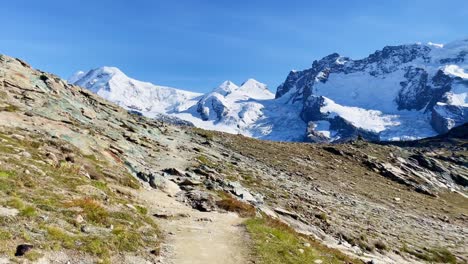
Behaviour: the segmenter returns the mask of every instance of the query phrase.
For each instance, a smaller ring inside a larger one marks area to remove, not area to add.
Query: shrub
[[[227,197],[215,203],[218,207],[227,211],[234,212],[238,214],[242,217],[251,217],[255,216],[256,212],[255,207],[247,203],[243,202],[231,197]]]

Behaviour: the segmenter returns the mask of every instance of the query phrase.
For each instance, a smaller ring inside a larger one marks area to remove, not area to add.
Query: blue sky
[[[83,0],[77,1],[55,0],[16,0],[3,2],[0,8],[2,24],[0,39],[0,53],[22,58],[37,68],[54,73],[66,78],[78,70],[86,70],[101,66],[116,66],[133,78],[169,86],[204,92],[229,79],[239,84],[248,78],[254,78],[267,84],[272,91],[284,80],[291,69],[303,69],[309,67],[313,61],[334,52],[354,58],[361,58],[384,46],[404,43],[427,42],[445,43],[468,36],[468,0],[441,1],[423,0],[366,1],[362,0],[322,1],[303,0],[299,1],[225,0],[162,1],[156,0]]]

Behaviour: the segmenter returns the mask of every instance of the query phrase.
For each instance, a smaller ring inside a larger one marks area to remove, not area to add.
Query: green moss
[[[32,250],[30,251],[25,254],[25,258],[28,259],[28,260],[33,262],[39,260],[42,256],[43,258],[43,254],[40,253],[34,250]]]
[[[117,212],[112,212],[110,213],[110,217],[116,221],[122,224],[130,224],[132,225],[137,224],[141,225],[140,221],[136,218],[134,214],[132,214],[125,212],[119,211],[115,211]]]
[[[101,181],[97,181],[93,180],[92,183],[93,186],[107,193],[109,190],[109,189],[106,183]]]
[[[7,178],[15,175],[15,172],[13,171],[4,171],[0,170],[0,178]]]
[[[143,215],[147,215],[148,211],[148,209],[146,207],[138,205],[135,206],[135,207],[139,213]]]
[[[12,238],[12,234],[10,232],[3,229],[0,229],[0,241],[8,240]]]
[[[139,247],[143,245],[143,242],[140,234],[136,232],[125,229],[122,227],[117,227],[111,232],[114,236],[113,242],[116,247],[119,251],[136,251]]]
[[[109,254],[109,245],[99,237],[91,236],[93,237],[88,237],[84,239],[83,243],[82,248],[83,251],[88,252],[94,255],[104,256],[108,256]]]
[[[61,247],[69,249],[72,249],[76,247],[76,239],[73,235],[69,234],[65,231],[59,227],[49,226],[46,231],[47,231],[47,235],[48,241],[49,242],[52,249],[57,250],[61,248]]]
[[[15,197],[15,198],[10,199],[7,203],[8,206],[15,208],[19,210],[23,209],[25,207],[24,202],[20,199]]]
[[[25,206],[24,208],[20,210],[20,215],[26,217],[33,217],[37,215],[37,212],[35,208],[31,206]]]
[[[13,112],[15,112],[19,110],[19,108],[17,106],[13,105],[8,105],[8,106],[0,108],[0,111]]]

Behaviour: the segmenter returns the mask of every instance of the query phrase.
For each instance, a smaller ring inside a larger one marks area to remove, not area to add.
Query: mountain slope
[[[263,141],[240,136],[188,127],[177,127],[130,112],[81,87],[69,84],[54,75],[36,70],[23,61],[0,55],[0,241],[0,263],[68,263],[170,263],[174,261],[214,264],[224,255],[226,263],[367,263],[465,263],[468,259],[465,241],[468,233],[466,143],[462,131],[453,130],[446,136],[457,138],[450,144],[415,148],[376,144],[359,140],[343,144],[311,144]],[[14,257],[16,248],[20,245],[20,254]]]

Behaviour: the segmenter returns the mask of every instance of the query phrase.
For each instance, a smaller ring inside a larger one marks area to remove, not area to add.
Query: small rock
[[[14,133],[11,137],[11,138],[22,141],[23,139],[24,141],[25,137],[21,135],[15,134]]]
[[[25,158],[31,158],[32,156],[29,152],[25,151],[24,151],[19,154]]]
[[[398,202],[401,200],[399,197],[395,197],[394,199],[397,203]]]
[[[204,217],[200,218],[198,218],[197,221],[202,222],[212,222],[214,221],[210,218]]]
[[[309,243],[304,243],[304,245],[303,243],[304,247],[310,247],[312,245]]]
[[[92,110],[88,108],[81,108],[82,115],[90,119],[95,119],[96,117],[96,113]]]
[[[75,161],[75,155],[73,153],[69,153],[65,158],[66,161],[69,162],[74,163]]]
[[[304,253],[304,249],[298,249],[298,250],[302,255]]]
[[[48,152],[47,154],[46,152],[46,157],[55,164],[59,163],[58,162],[58,159],[54,153],[50,152]]]
[[[186,179],[184,180],[178,185],[183,186],[193,186],[200,185],[203,183],[201,182],[196,180],[190,179]]]
[[[185,173],[178,169],[174,168],[167,168],[162,171],[164,172],[171,175],[176,176],[184,176]]]
[[[299,219],[299,215],[293,212],[291,212],[287,210],[280,208],[274,208],[274,212],[279,213],[277,214],[288,216],[294,219]]]
[[[82,215],[77,215],[77,217],[75,219],[76,223],[78,223],[79,224],[84,222],[85,221]]]
[[[84,225],[80,228],[81,232],[86,233],[91,233],[91,228],[88,226]]]
[[[126,208],[127,207],[135,211],[137,211],[137,209],[134,205],[130,204],[126,204]]]
[[[318,259],[316,260],[314,260],[314,262],[315,264],[319,264],[323,263],[323,261]]]
[[[154,255],[159,256],[160,254],[161,249],[159,248],[157,248],[150,251],[150,253]]]
[[[16,209],[1,207],[0,208],[0,216],[3,217],[13,217],[17,215],[18,215],[19,211]]]
[[[18,245],[16,251],[15,256],[22,256],[24,255],[33,248],[33,245],[25,244],[20,244],[22,245]]]

